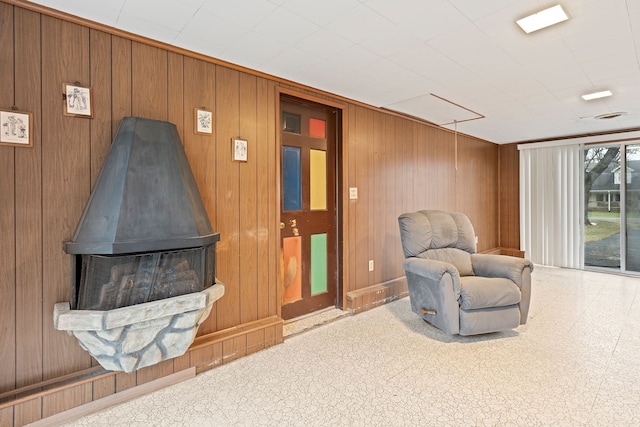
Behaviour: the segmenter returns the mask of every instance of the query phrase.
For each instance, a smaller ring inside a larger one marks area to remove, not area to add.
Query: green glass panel
[[[315,295],[320,293],[327,292],[327,237],[326,232],[322,234],[311,235],[311,295]]]

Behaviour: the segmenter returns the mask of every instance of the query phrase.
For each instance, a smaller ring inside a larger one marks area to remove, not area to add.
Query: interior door
[[[334,109],[282,96],[281,103],[281,209],[280,213],[281,247],[283,259],[282,319],[289,319],[327,307],[336,305],[337,260],[336,193],[336,121]]]

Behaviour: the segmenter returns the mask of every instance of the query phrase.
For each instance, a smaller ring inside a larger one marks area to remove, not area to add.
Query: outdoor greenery
[[[585,243],[595,242],[606,238],[620,232],[620,226],[619,222],[604,221],[600,220],[599,221],[593,222],[589,225],[585,224],[584,230],[585,238]]]

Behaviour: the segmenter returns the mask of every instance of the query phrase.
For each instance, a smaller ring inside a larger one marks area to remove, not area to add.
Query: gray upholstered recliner
[[[404,265],[412,310],[429,323],[450,334],[471,335],[508,330],[526,323],[530,301],[532,264],[527,260],[514,257],[476,253],[475,233],[472,224],[464,214],[432,210],[423,210],[416,212],[403,214],[398,218],[405,260]]]

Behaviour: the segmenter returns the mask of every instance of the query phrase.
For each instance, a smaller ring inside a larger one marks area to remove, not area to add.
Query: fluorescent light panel
[[[611,96],[612,92],[608,90],[604,91],[596,92],[588,94],[582,95],[583,100],[590,100]]]
[[[569,18],[560,5],[557,5],[541,11],[535,14],[528,16],[517,21],[516,22],[527,34],[541,29],[558,23],[566,20]]]

